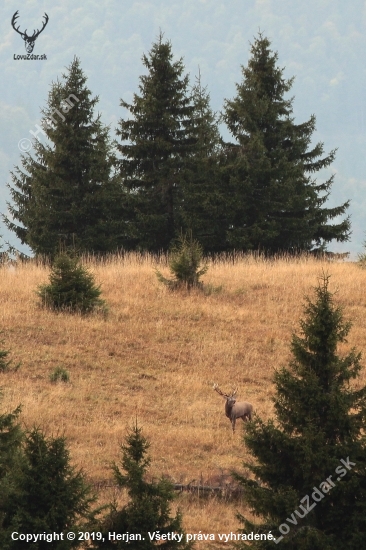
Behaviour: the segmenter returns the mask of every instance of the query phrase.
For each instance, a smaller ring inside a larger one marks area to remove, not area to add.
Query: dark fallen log
[[[216,486],[197,484],[182,484],[174,483],[173,486],[175,491],[184,492],[188,492],[196,494],[198,496],[219,496],[220,498],[229,499],[239,498],[243,493],[243,487],[228,484],[220,486]]]
[[[243,487],[234,484],[212,485],[206,485],[203,483],[196,484],[192,483],[172,483],[173,489],[182,493],[184,492],[191,493],[199,497],[206,497],[215,496],[227,500],[240,498],[243,494]],[[106,489],[122,490],[121,488],[110,480],[102,480],[91,483],[94,490]]]

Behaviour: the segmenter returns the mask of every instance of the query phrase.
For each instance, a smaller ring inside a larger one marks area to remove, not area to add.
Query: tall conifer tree
[[[13,231],[23,244],[27,244],[37,254],[53,255],[62,243],[65,248],[72,246],[81,251],[105,252],[114,250],[119,245],[119,237],[123,232],[119,209],[121,201],[121,189],[112,173],[114,159],[108,134],[108,129],[101,124],[100,115],[94,116],[94,110],[99,97],[91,98],[91,92],[86,85],[86,77],[81,69],[79,59],[75,57],[62,81],[52,83],[46,107],[42,110],[43,119],[35,134],[34,144],[35,156],[28,154],[22,156],[22,168],[17,167],[12,174],[13,187],[8,186],[14,203],[9,205],[10,218],[3,217],[7,227]]]
[[[21,409],[18,407],[10,413],[0,414],[0,547],[4,549],[9,542],[10,537],[5,522],[8,510],[17,494],[17,487],[14,479],[22,458],[21,445],[23,433],[18,423],[18,419]],[[0,398],[2,397],[2,393],[0,389]]]
[[[153,44],[149,54],[143,56],[143,63],[149,73],[140,77],[139,95],[135,93],[131,105],[122,100],[120,104],[132,114],[130,119],[121,119],[117,133],[122,142],[118,148],[122,155],[121,171],[126,191],[126,203],[133,214],[129,222],[131,246],[154,251],[168,248],[172,240],[178,232],[177,219],[179,208],[179,194],[187,159],[192,154],[196,139],[193,132],[192,118],[194,109],[188,88],[189,82],[187,75],[183,75],[184,67],[182,59],[173,62],[172,43],[163,40],[161,33],[158,40]]]
[[[251,48],[251,55],[247,67],[243,67],[243,82],[237,85],[237,96],[231,100],[226,100],[223,118],[236,142],[227,145],[228,157],[224,173],[228,198],[227,204],[230,220],[227,230],[228,247],[243,249],[260,249],[271,252],[309,250],[315,246],[323,248],[334,239],[341,242],[349,240],[350,219],[331,224],[330,220],[345,213],[349,203],[333,208],[324,207],[330,191],[334,176],[322,183],[317,183],[314,176],[318,171],[329,166],[334,160],[335,150],[323,157],[323,143],[310,147],[312,135],[315,130],[315,117],[311,116],[307,122],[294,124],[292,98],[285,99],[285,95],[292,87],[293,79],[286,80],[283,75],[284,70],[277,66],[278,55],[270,50],[270,41],[259,34]]]
[[[87,530],[87,523],[91,517],[90,506],[94,500],[81,472],[77,472],[70,464],[70,459],[64,437],[48,438],[40,431],[34,428],[27,436],[25,441],[23,461],[14,476],[17,490],[8,505],[4,519],[4,524],[8,535],[1,546],[2,550],[15,550],[34,547],[38,550],[68,550],[81,547],[78,532]],[[58,534],[53,540],[38,540],[32,544],[20,541],[19,534]],[[18,538],[13,539],[10,534],[14,532],[18,534]],[[70,532],[74,532],[74,537],[65,537]]]
[[[119,509],[115,504],[111,506],[111,511],[102,521],[97,529],[102,532],[104,537],[104,541],[96,541],[92,544],[93,548],[103,550],[121,550],[127,547],[142,550],[152,550],[157,547],[162,549],[171,550],[177,549],[188,550],[192,547],[192,543],[186,542],[182,526],[182,517],[178,510],[174,516],[171,516],[170,506],[175,497],[173,488],[170,482],[164,478],[150,482],[146,480],[146,473],[151,461],[147,454],[150,445],[136,424],[129,432],[125,439],[125,444],[121,445],[122,455],[122,472],[118,465],[113,466],[114,477],[119,487],[127,490],[129,502]],[[129,541],[109,537],[108,533],[114,532],[131,536]]]
[[[212,110],[210,104],[210,96],[207,87],[203,87],[200,72],[192,89],[192,98],[194,109],[192,117],[194,134],[196,138],[196,145],[187,165],[184,183],[181,190],[180,211],[181,226],[186,232],[190,231],[200,243],[205,251],[215,252],[225,249],[225,230],[226,212],[225,205],[226,193],[221,183],[220,162],[222,151],[222,140],[219,132],[217,115]]]
[[[329,277],[324,275],[316,289],[316,301],[307,300],[305,320],[301,321],[301,336],[294,335],[291,346],[293,358],[288,368],[282,368],[275,375],[276,394],[274,400],[277,421],[264,422],[257,415],[252,423],[247,423],[244,440],[255,459],[255,464],[247,465],[261,483],[238,476],[245,488],[244,497],[252,511],[263,520],[259,524],[240,516],[244,526],[244,532],[272,533],[277,540],[256,542],[253,547],[260,549],[281,548],[288,550],[358,550],[366,546],[366,388],[351,383],[358,378],[361,370],[360,355],[353,350],[343,357],[337,353],[338,344],[345,343],[351,324],[344,321],[342,311],[335,303],[329,288]]]

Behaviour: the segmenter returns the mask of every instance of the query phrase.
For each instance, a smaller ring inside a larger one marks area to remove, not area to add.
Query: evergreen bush
[[[9,367],[11,363],[11,360],[7,361],[7,357],[11,351],[2,349],[0,351],[0,372],[5,372],[9,370]],[[0,343],[3,344],[5,340],[1,340]]]
[[[72,312],[88,313],[99,310],[105,313],[107,308],[104,300],[100,298],[101,292],[100,287],[95,284],[94,277],[85,267],[81,265],[78,259],[65,254],[60,254],[55,260],[52,266],[48,285],[40,285],[37,293],[41,300],[43,306],[56,310],[64,310]]]
[[[69,374],[64,368],[59,366],[54,369],[54,370],[50,375],[50,382],[55,383],[59,381],[64,382],[68,382],[69,380]]]
[[[199,278],[206,273],[208,269],[207,265],[202,266],[203,258],[203,250],[199,242],[192,238],[192,232],[187,235],[180,234],[177,245],[172,249],[169,259],[170,272],[174,275],[174,279],[167,279],[156,269],[156,274],[159,280],[169,287],[173,289],[185,287],[189,290],[192,288],[203,288],[203,284]]]
[[[20,367],[20,363],[17,364],[12,367],[10,366],[12,362],[12,360],[7,360],[8,356],[10,352],[9,350],[1,349],[0,350],[0,373],[2,372],[6,372],[10,370],[16,371]],[[4,345],[4,339],[0,339],[0,345]],[[4,332],[0,331],[0,335]]]

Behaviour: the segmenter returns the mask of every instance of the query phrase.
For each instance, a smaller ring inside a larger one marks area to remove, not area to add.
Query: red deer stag
[[[233,389],[230,395],[222,392],[219,388],[217,384],[214,384],[213,389],[220,395],[226,399],[225,408],[225,412],[226,416],[230,419],[232,426],[233,434],[235,431],[235,424],[237,419],[241,417],[243,421],[251,420],[252,415],[253,407],[249,402],[237,402],[235,397],[237,392],[237,387]]]

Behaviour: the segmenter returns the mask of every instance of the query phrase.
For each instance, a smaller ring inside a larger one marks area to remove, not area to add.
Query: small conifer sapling
[[[173,289],[185,287],[189,290],[193,288],[203,288],[203,284],[199,278],[206,273],[208,269],[208,265],[202,265],[203,261],[203,250],[199,242],[192,237],[191,231],[188,235],[181,234],[176,245],[172,250],[169,259],[169,267],[174,279],[166,279],[157,269],[156,272],[158,279],[169,287]]]
[[[65,254],[60,254],[55,260],[51,270],[48,285],[41,285],[37,293],[40,298],[43,306],[56,310],[64,310],[72,312],[89,313],[95,310],[99,310],[106,311],[106,303],[100,298],[101,292],[100,287],[96,286],[93,275],[83,266],[80,263],[78,259]]]

